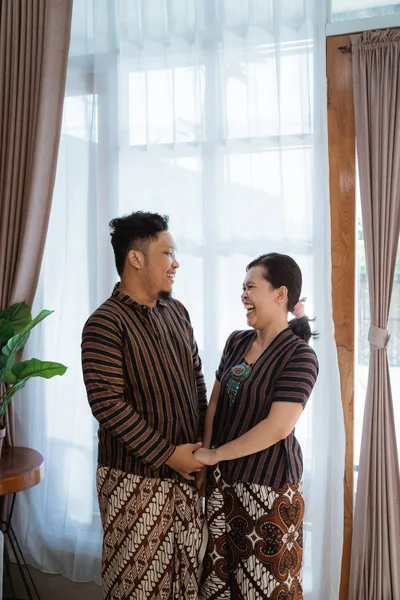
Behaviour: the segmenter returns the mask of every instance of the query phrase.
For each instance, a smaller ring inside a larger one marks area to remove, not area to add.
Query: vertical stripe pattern
[[[93,414],[99,423],[99,465],[115,468],[144,477],[164,477],[177,478],[178,474],[164,464],[174,451],[176,445],[197,442],[201,437],[207,404],[205,383],[198,351],[188,313],[182,304],[176,300],[160,300],[155,308],[151,309],[140,305],[131,298],[121,293],[116,285],[112,296],[92,314],[85,325],[82,337],[82,367],[88,398]]]
[[[318,373],[318,362],[314,351],[308,344],[299,338],[288,328],[277,336],[254,364],[248,377],[241,382],[234,403],[230,404],[227,392],[227,383],[231,380],[233,367],[242,363],[257,334],[254,330],[236,331],[228,338],[216,376],[220,383],[220,394],[214,422],[212,445],[220,446],[239,437],[268,416],[273,402],[295,402],[305,405],[314,387]],[[293,431],[287,438],[261,452],[233,461],[221,463],[220,467],[223,479],[230,482],[243,481],[263,485],[270,485],[280,487],[289,483],[296,483],[302,478],[303,466],[301,449]]]

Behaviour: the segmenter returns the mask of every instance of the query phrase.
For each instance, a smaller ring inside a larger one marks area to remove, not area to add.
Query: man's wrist
[[[170,462],[175,452],[176,448],[176,446],[172,444],[170,444],[168,451],[168,455],[166,460],[164,462],[167,466],[171,466],[168,463]]]

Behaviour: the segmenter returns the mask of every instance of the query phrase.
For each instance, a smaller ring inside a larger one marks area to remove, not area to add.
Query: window
[[[388,2],[388,0],[332,0],[332,21],[345,21],[360,18],[394,14],[400,12],[400,3],[394,2]]]
[[[196,285],[178,277],[174,293],[188,305],[192,315],[200,349],[205,357],[205,373],[211,386],[218,357],[234,322],[245,325],[240,293],[245,266],[252,258],[269,250],[290,252],[303,267],[305,292],[313,298],[313,212],[309,206],[313,174],[313,62],[312,47],[306,39],[285,42],[279,46],[262,44],[246,45],[246,52],[228,39],[223,48],[213,39],[201,47],[192,46],[190,58],[178,48],[168,60],[153,50],[150,58],[138,60],[134,51],[120,63],[120,122],[118,191],[119,213],[128,213],[136,207],[170,214],[172,231],[177,241],[182,272],[197,272]],[[218,325],[215,321],[215,305],[222,303],[227,307]],[[307,309],[313,313],[311,302]],[[186,203],[189,210],[181,210]]]

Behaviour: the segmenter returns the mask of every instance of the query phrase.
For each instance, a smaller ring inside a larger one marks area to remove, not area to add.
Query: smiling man
[[[112,294],[89,318],[83,330],[82,349],[83,374],[91,409],[99,424],[98,436],[99,440],[97,486],[103,529],[102,581],[105,600],[197,599],[198,559],[202,538],[201,500],[194,484],[194,475],[202,466],[192,455],[199,448],[207,402],[201,364],[188,313],[180,302],[171,298],[174,279],[179,265],[175,256],[175,243],[168,230],[168,218],[152,213],[137,212],[111,221],[111,239],[120,280]]]

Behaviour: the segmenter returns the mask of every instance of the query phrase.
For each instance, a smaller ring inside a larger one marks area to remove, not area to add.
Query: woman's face
[[[287,288],[283,286],[275,290],[263,276],[263,267],[255,266],[250,269],[247,273],[243,285],[242,302],[246,311],[247,321],[248,325],[256,329],[261,330],[270,324],[281,315],[286,304],[287,292]]]

